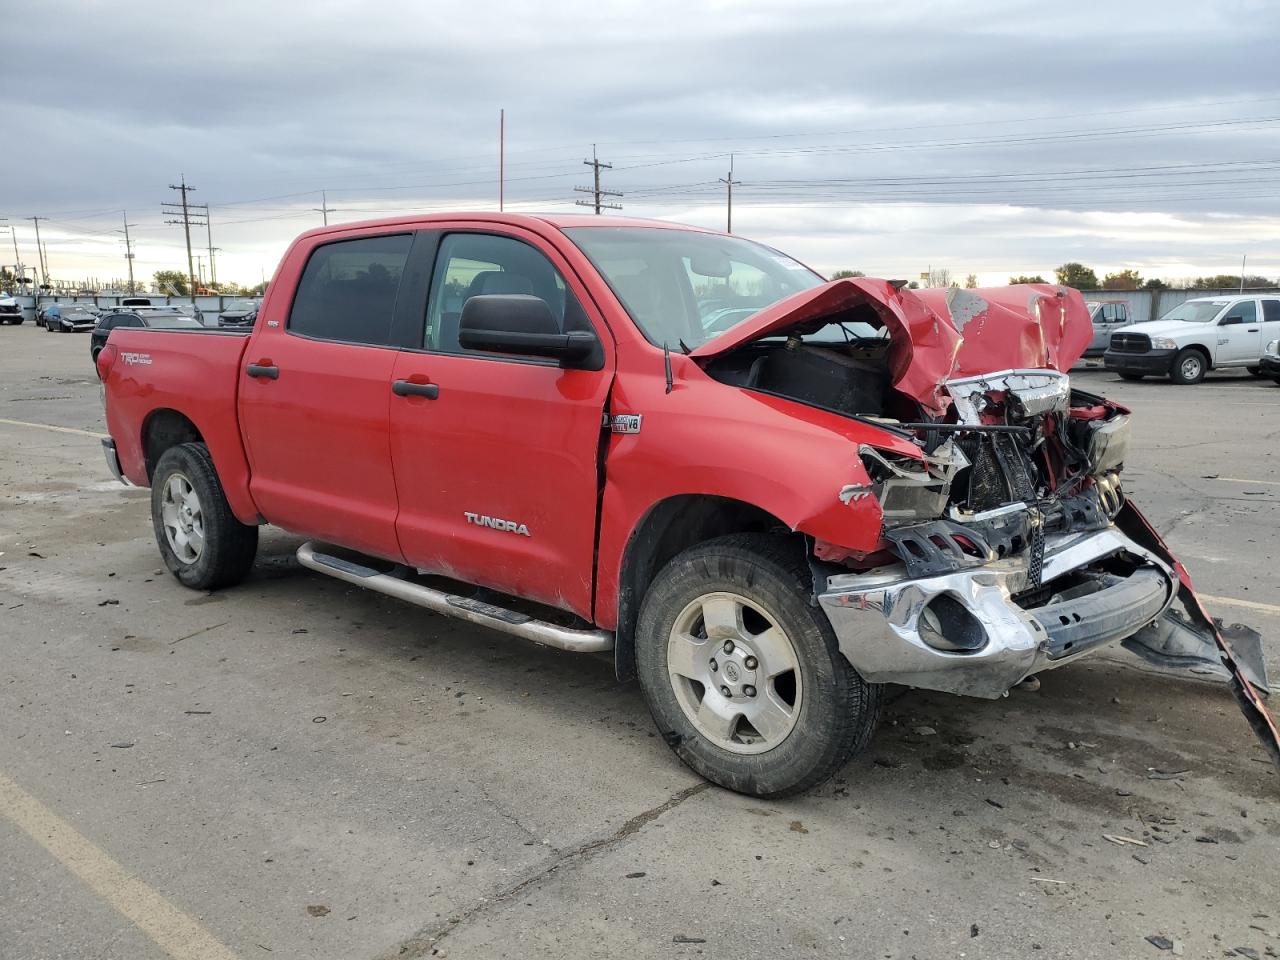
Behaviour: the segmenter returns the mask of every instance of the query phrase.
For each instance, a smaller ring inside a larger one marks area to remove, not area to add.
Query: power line
[[[582,206],[593,206],[596,215],[600,215],[603,209],[622,210],[622,205],[615,203],[603,202],[602,197],[619,197],[623,196],[622,192],[602,190],[601,185],[601,169],[612,169],[612,165],[598,160],[595,143],[593,146],[593,155],[591,160],[584,160],[583,164],[593,167],[593,188],[575,187],[574,191],[593,194],[593,200],[576,200],[576,204]]]

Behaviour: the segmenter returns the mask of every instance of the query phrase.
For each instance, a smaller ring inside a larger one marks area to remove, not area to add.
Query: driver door
[[[601,477],[602,421],[614,370],[614,345],[602,318],[570,267],[544,238],[513,227],[494,228],[493,232],[459,229],[440,233],[420,347],[398,353],[392,375],[390,449],[399,506],[395,529],[406,561],[418,568],[538,601],[591,618],[593,598],[595,536]],[[462,307],[473,295],[533,295],[546,301],[562,330],[593,330],[603,349],[598,369],[566,369],[553,360],[468,350],[458,343]]]

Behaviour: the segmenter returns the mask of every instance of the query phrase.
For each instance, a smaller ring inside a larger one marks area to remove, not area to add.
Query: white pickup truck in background
[[[1104,354],[1105,367],[1127,380],[1139,380],[1146,376],[1167,376],[1176,384],[1198,384],[1211,369],[1245,368],[1254,375],[1261,375],[1261,361],[1268,343],[1280,336],[1280,296],[1239,295],[1187,299],[1156,321],[1121,327],[1111,334],[1110,343]]]

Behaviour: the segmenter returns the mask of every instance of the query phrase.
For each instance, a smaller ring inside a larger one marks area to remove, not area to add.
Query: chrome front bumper
[[[1029,587],[1027,555],[912,580],[901,565],[867,573],[830,576],[818,598],[837,635],[841,652],[866,680],[996,699],[1025,677],[1069,661],[1099,646],[1127,639],[1166,614],[1177,593],[1177,579],[1168,564],[1112,526],[1100,531],[1046,538],[1041,581],[1047,585],[1057,578],[1123,551],[1142,562],[1129,577],[1115,577],[1099,590],[1072,598],[1068,595],[1039,608],[1023,609],[1011,598]],[[931,630],[921,620],[926,608],[938,597],[948,598],[931,609],[943,612],[943,636],[950,640],[952,627],[962,649],[940,649],[923,638]]]

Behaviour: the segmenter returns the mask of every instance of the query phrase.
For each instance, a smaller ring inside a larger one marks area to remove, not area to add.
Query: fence
[[[1122,301],[1128,305],[1130,316],[1135,323],[1157,319],[1187,299],[1203,297],[1229,297],[1241,295],[1238,288],[1217,290],[1192,289],[1137,290],[1133,291],[1101,290],[1081,290],[1082,294],[1087,301]],[[1280,287],[1247,288],[1244,293],[1256,295],[1280,295]]]
[[[154,305],[191,305],[191,297],[171,297],[162,295],[136,294],[103,295],[99,296],[42,295],[14,295],[27,319],[34,320],[39,307],[54,303],[65,304],[93,304],[105,310],[117,307],[125,297],[146,297]],[[220,295],[198,295],[194,302],[207,323],[214,323],[218,314],[233,300],[254,299],[240,296]]]

